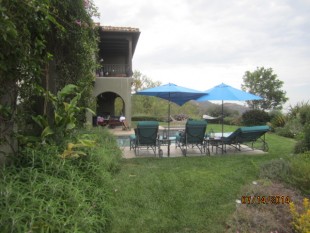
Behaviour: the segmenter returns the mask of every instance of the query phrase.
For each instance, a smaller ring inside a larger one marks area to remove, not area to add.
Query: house
[[[132,65],[132,60],[140,34],[139,28],[103,26],[99,30],[99,35],[100,39],[99,46],[99,55],[100,67],[96,72],[96,78],[93,91],[93,95],[96,99],[97,104],[96,111],[96,115],[93,119],[93,124],[94,124],[98,116],[105,118],[109,116],[110,118],[119,119],[120,112],[125,116],[130,126],[131,124],[131,88],[133,80],[132,77],[133,72]],[[121,102],[121,111],[116,112],[116,99],[118,102],[118,109]]]

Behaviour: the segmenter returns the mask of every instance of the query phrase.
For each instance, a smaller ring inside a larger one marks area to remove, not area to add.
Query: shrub
[[[304,197],[303,204],[303,210],[299,213],[296,208],[294,203],[292,201],[290,204],[290,211],[293,218],[293,228],[297,231],[295,232],[306,233],[310,232],[310,206],[309,199],[305,198]]]
[[[0,232],[105,232],[109,229],[112,218],[110,204],[113,193],[113,187],[111,173],[116,172],[118,169],[121,152],[116,143],[115,138],[106,131],[99,131],[91,132],[90,138],[97,141],[97,146],[93,149],[88,148],[86,156],[68,159],[62,159],[58,156],[59,152],[56,146],[47,145],[39,149],[26,149],[23,155],[15,164],[15,166],[4,168],[0,174]]]
[[[310,123],[304,126],[303,131],[300,138],[299,137],[299,141],[296,143],[294,151],[296,153],[302,153],[308,151],[310,151]]]
[[[291,165],[289,162],[289,161],[282,159],[275,159],[277,160],[272,160],[262,164],[260,168],[260,177],[263,178],[267,178],[273,180],[282,181],[286,181],[287,179],[291,174]]]
[[[279,128],[275,128],[275,133],[280,136],[291,138],[294,138],[295,136],[295,134],[287,127],[277,127]]]
[[[298,116],[302,125],[305,125],[310,123],[310,106],[307,102],[307,104],[302,105],[299,110],[299,116]]]
[[[287,131],[291,132],[289,133],[293,135],[294,135],[294,139],[296,137],[298,138],[301,134],[302,136],[303,127],[298,118],[294,118],[289,120],[288,120],[283,128]]]
[[[239,116],[236,116],[232,117],[226,117],[223,119],[223,123],[229,125],[237,125],[237,126],[241,125],[241,118]]]
[[[173,116],[174,119],[178,121],[183,121],[189,118],[189,116],[185,114],[177,114]]]
[[[292,218],[289,207],[286,201],[284,204],[264,204],[255,202],[253,204],[237,204],[236,210],[230,218],[226,221],[228,230],[226,231],[227,233],[246,232],[264,232],[268,233],[283,232],[292,232],[292,228],[291,224]],[[261,197],[268,197],[278,195],[285,197],[288,197],[296,202],[296,206],[299,206],[302,199],[298,191],[286,188],[282,183],[272,182],[262,179],[264,180],[259,180],[254,184],[250,184],[243,187],[240,195],[236,198],[241,198],[241,203],[242,203],[242,196]]]
[[[273,114],[270,114],[271,120],[271,126],[274,128],[280,127],[284,127],[285,123],[286,123],[286,119],[284,115],[280,112],[277,112]]]
[[[268,113],[262,110],[251,110],[244,112],[242,115],[242,122],[243,124],[248,126],[259,125],[265,125],[270,119]]]
[[[297,188],[306,194],[310,195],[310,171],[309,167],[310,161],[310,152],[305,153],[297,155],[288,159],[278,159],[269,161],[261,165],[260,170],[260,178],[267,178],[272,180],[285,182]]]
[[[310,152],[306,152],[308,153],[300,154],[295,156],[290,160],[291,168],[291,176],[289,176],[289,183],[296,187],[306,194],[310,195],[310,171],[309,167],[310,161]]]
[[[132,116],[132,121],[156,121],[163,122],[167,121],[167,117],[165,116],[166,117],[160,116],[153,116],[141,115],[137,116],[139,115],[135,116]]]

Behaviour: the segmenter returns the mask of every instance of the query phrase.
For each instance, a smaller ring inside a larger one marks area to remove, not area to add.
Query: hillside
[[[230,111],[237,111],[239,114],[240,115],[242,114],[249,109],[245,104],[244,102],[229,103],[225,103],[224,101],[224,109]],[[209,101],[201,102],[196,102],[195,100],[195,104],[199,106],[200,110],[202,113],[210,115],[210,111],[214,109],[215,108],[221,108],[221,104],[219,103],[213,103]]]

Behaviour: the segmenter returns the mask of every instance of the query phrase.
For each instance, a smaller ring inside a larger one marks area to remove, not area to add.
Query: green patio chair
[[[137,123],[137,127],[133,130],[135,130],[135,134],[130,136],[130,149],[134,149],[136,155],[139,155],[139,151],[143,149],[148,149],[146,150],[152,149],[156,157],[156,149],[158,145],[157,143],[158,133],[159,123],[156,121],[141,121]]]
[[[245,144],[249,143],[251,144],[251,148],[254,149],[254,143],[258,143],[258,142],[262,144],[262,150],[264,151],[268,151],[269,147],[268,148],[268,144],[265,139],[265,134],[270,130],[270,126],[264,125],[266,126],[258,126],[244,127],[240,127],[227,137],[222,137],[222,142],[224,146],[224,150],[226,153],[226,145],[230,145],[241,151],[241,144]]]
[[[190,146],[192,148],[197,147],[202,155],[205,151],[206,155],[208,153],[210,154],[209,150],[206,146],[205,141],[205,134],[207,126],[207,121],[203,120],[188,120],[186,123],[185,127],[185,131],[178,134],[177,133],[176,140],[176,147],[180,147],[181,150],[183,155],[185,156],[187,155],[187,151]]]

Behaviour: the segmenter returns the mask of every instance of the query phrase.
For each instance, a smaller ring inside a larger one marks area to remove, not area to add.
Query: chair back
[[[158,132],[159,123],[156,121],[141,121],[137,123],[137,127],[135,130],[135,131],[137,142],[140,145],[156,145]]]
[[[207,122],[204,120],[188,120],[186,124],[185,131],[185,136],[184,140],[186,140],[186,143],[193,144],[202,144],[204,140],[206,130],[207,126]]]

